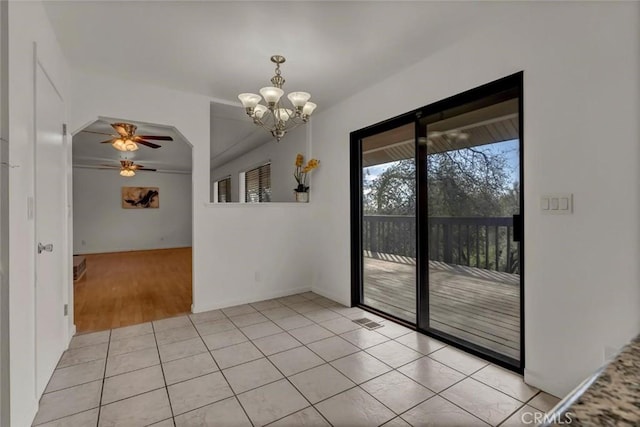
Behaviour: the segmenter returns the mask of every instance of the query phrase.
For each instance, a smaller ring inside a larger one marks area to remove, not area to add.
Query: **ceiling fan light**
[[[121,176],[126,177],[131,177],[135,175],[135,173],[132,169],[124,168],[126,169],[121,169],[120,174]]]
[[[258,104],[260,102],[261,98],[259,95],[251,93],[243,93],[239,95],[238,96],[238,97],[242,104],[245,109],[251,109],[255,108]]]
[[[268,86],[270,87],[264,87],[260,89],[260,93],[265,100],[270,106],[274,106],[280,99],[283,96],[284,92],[282,89],[275,87]]]
[[[306,102],[303,107],[302,114],[306,116],[310,116],[316,108],[317,106],[315,103],[311,102]]]
[[[292,92],[288,94],[288,98],[291,102],[293,106],[297,108],[302,109],[307,102],[310,98],[311,96],[309,93],[305,92]]]
[[[138,150],[139,147],[138,146],[135,142],[129,139],[125,141],[124,142],[124,146],[126,151],[134,151]]]
[[[119,139],[115,139],[112,143],[113,148],[114,148],[119,151],[126,151],[125,144],[125,143],[122,139],[118,138]]]

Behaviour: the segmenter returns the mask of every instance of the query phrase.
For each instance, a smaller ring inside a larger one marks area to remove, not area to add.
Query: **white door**
[[[66,329],[63,307],[64,303],[64,248],[66,197],[64,143],[63,131],[64,111],[63,100],[39,63],[36,66],[36,83],[35,188],[36,266],[36,338],[36,388],[37,396],[41,395],[65,347]]]

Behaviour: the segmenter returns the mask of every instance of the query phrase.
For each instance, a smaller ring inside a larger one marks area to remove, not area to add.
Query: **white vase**
[[[309,193],[307,192],[294,192],[295,194],[296,202],[305,203],[307,203],[309,200]]]

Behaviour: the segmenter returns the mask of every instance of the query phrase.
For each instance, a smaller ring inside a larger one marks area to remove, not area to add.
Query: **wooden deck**
[[[520,299],[519,276],[511,274],[435,262],[430,262],[429,268],[430,292],[429,298],[430,312],[430,326],[434,329],[450,334],[516,359],[520,358]],[[414,259],[382,254],[369,254],[364,257],[364,302],[368,305],[409,321],[415,322],[415,280],[416,268]]]

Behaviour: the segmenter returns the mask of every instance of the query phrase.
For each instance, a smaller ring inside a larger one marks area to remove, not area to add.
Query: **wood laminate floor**
[[[187,248],[124,252],[86,255],[87,271],[84,278],[74,284],[74,302],[75,324],[78,332],[99,331],[151,321],[157,320],[190,312],[192,300],[192,248]]]

